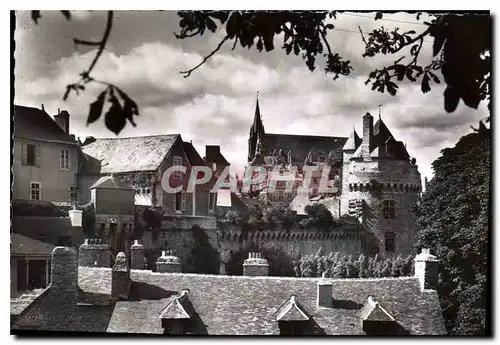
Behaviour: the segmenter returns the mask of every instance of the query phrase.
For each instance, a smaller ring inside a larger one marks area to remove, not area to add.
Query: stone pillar
[[[45,274],[46,286],[48,286],[50,282],[49,270],[50,266],[49,267],[50,263],[50,260],[46,260]]]
[[[157,272],[162,273],[181,273],[181,264],[180,259],[176,256],[174,255],[173,251],[169,250],[171,251],[164,251],[162,252],[162,256],[158,258],[156,265],[157,265]]]
[[[11,278],[11,297],[16,297],[18,294],[18,285],[17,287],[18,279],[18,272],[17,270],[18,266],[18,260],[11,257],[10,261],[11,267],[10,280]]]
[[[326,277],[324,272],[321,279],[317,284],[317,307],[330,308],[334,307],[333,306],[332,285],[332,281],[330,281],[326,280]]]
[[[54,248],[52,255],[51,280],[50,287],[51,291],[60,296],[64,296],[60,301],[76,303],[78,299],[78,262],[76,250],[70,247],[59,247]]]
[[[262,257],[261,253],[250,252],[248,258],[244,261],[243,268],[243,276],[268,276],[269,267],[268,263],[266,259]]]
[[[369,158],[370,156],[370,148],[372,143],[373,137],[373,117],[368,113],[363,116],[363,138],[361,150],[363,158]]]
[[[125,253],[121,252],[117,256],[114,265],[112,269],[112,278],[111,295],[112,299],[117,299],[121,298],[123,299],[127,299],[129,295],[131,282],[130,277],[130,271],[127,263],[127,259]]]
[[[423,292],[427,290],[435,290],[437,289],[439,269],[439,262],[436,256],[435,256],[430,253],[430,249],[422,249],[421,253],[416,256],[415,261],[415,276],[419,278],[421,290]]]
[[[135,240],[133,245],[132,245],[130,250],[131,260],[131,269],[144,269],[144,247],[141,243],[140,245],[138,240]]]

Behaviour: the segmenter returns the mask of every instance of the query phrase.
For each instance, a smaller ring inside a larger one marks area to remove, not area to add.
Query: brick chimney
[[[129,294],[130,290],[131,281],[130,276],[130,271],[127,263],[127,259],[125,253],[119,252],[115,260],[115,263],[112,270],[111,295],[112,299],[128,299]]]
[[[62,295],[65,302],[72,302],[76,304],[78,300],[78,262],[76,250],[74,248],[58,246],[52,251],[51,274],[50,290],[60,296]]]
[[[162,273],[181,273],[181,264],[180,260],[171,249],[168,251],[162,251],[162,255],[158,258],[156,265],[157,267],[157,272]]]
[[[330,308],[334,307],[333,306],[332,289],[332,281],[327,280],[324,272],[321,279],[317,284],[317,307]]]
[[[370,150],[372,146],[373,138],[373,118],[370,113],[366,113],[363,117],[363,136],[361,152],[363,158],[369,158],[370,156]]]
[[[269,266],[268,261],[262,257],[261,253],[250,252],[248,258],[244,261],[243,268],[243,276],[268,276]]]
[[[54,116],[54,120],[64,132],[68,135],[70,134],[69,129],[69,120],[70,116],[68,112],[66,110],[62,110],[64,111],[60,111],[57,115]]]
[[[419,278],[421,290],[422,292],[430,290],[435,290],[437,289],[439,269],[439,261],[436,256],[435,256],[430,253],[430,249],[422,249],[421,253],[416,256],[415,261],[415,276]]]
[[[138,240],[135,240],[133,245],[132,245],[130,250],[131,260],[131,269],[144,269],[144,247],[141,243],[140,245]]]
[[[79,266],[86,267],[105,267],[109,268],[111,265],[111,260],[110,249],[109,244],[103,243],[102,239],[85,239],[85,243],[80,246],[79,251]]]

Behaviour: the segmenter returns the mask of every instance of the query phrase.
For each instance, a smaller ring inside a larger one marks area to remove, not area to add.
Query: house
[[[14,216],[11,223],[12,229],[10,238],[11,296],[15,297],[28,291],[47,287],[50,281],[50,268],[53,249],[59,245],[68,245],[77,248],[84,243],[84,235],[81,226],[75,226],[73,221],[74,215],[83,212],[75,210],[69,211],[70,215],[66,215],[62,217],[54,215],[39,216],[16,216],[16,210],[20,202],[15,202],[13,206],[14,210]]]
[[[198,185],[193,194],[187,191],[188,182],[192,167],[196,165],[205,165],[203,161],[192,144],[183,141],[180,134],[163,135],[122,138],[97,138],[82,146],[82,151],[85,158],[81,172],[80,183],[82,191],[88,190],[100,177],[113,174],[114,178],[120,178],[123,183],[136,190],[135,204],[162,206],[166,215],[180,215],[205,216],[214,213],[216,195],[210,195],[211,184]],[[186,168],[186,174],[178,171],[172,173],[168,180],[172,188],[182,186],[182,190],[175,193],[167,193],[162,186],[163,175],[167,169],[175,166]],[[90,195],[82,193],[82,198],[90,201]]]
[[[415,258],[415,277],[364,279],[298,278],[268,277],[268,262],[258,253],[251,253],[243,265],[243,276],[202,275],[182,273],[180,260],[171,252],[163,252],[157,261],[156,273],[142,269],[137,265],[144,253],[142,246],[136,243],[131,250],[132,270],[128,267],[126,255],[119,252],[113,268],[78,266],[76,250],[65,247],[56,247],[53,252],[51,285],[23,306],[11,306],[11,333],[22,334],[22,330],[43,331],[70,331],[130,334],[149,334],[182,335],[186,334],[237,335],[447,335],[436,289],[438,278],[438,260],[425,249]]]
[[[59,202],[78,202],[78,173],[79,163],[78,144],[70,133],[70,114],[66,111],[60,111],[53,118],[43,109],[14,105],[14,156],[12,169],[14,177],[13,194],[13,199],[36,200],[41,200]]]

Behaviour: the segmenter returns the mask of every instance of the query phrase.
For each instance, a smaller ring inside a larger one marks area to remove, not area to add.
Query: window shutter
[[[35,159],[36,167],[40,168],[40,145],[36,145],[35,148],[36,154]]]
[[[22,155],[21,159],[22,157],[22,165],[25,166],[27,165],[27,144],[22,144],[21,147]]]

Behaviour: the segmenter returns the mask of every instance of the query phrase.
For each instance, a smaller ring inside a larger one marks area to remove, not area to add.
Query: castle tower
[[[248,144],[248,162],[251,162],[254,157],[257,147],[257,143],[260,139],[262,145],[263,145],[263,141],[265,134],[263,123],[261,117],[258,96],[257,92],[257,96],[256,105],[254,119],[253,123],[250,129]],[[263,147],[260,148],[263,149]]]
[[[421,191],[421,179],[416,162],[411,160],[404,143],[395,139],[380,117],[373,126],[373,117],[367,113],[363,118],[363,139],[359,138],[354,130],[343,148],[343,170],[342,183],[341,214],[347,214],[357,218],[374,234],[374,243],[366,244],[377,246],[380,254],[389,256],[399,253],[409,253],[412,249],[415,238],[415,231],[414,216],[410,209],[411,205],[416,202]]]

